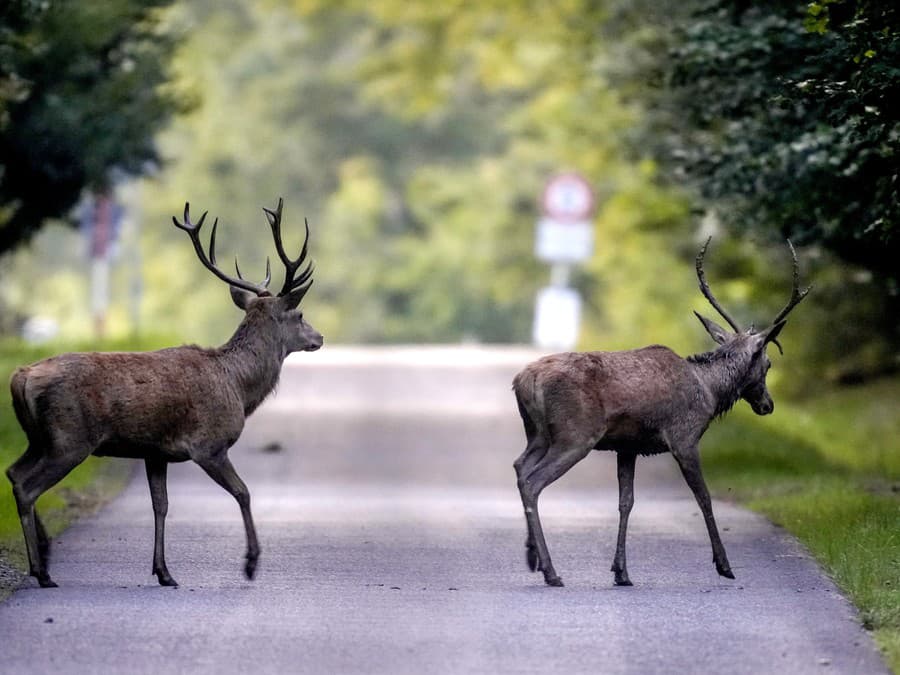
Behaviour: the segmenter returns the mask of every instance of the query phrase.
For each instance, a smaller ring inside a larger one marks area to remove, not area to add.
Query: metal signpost
[[[533,340],[536,346],[546,349],[571,350],[577,343],[580,321],[581,299],[576,290],[568,287],[571,265],[592,257],[594,246],[592,219],[596,208],[594,193],[588,181],[576,173],[564,173],[551,178],[545,186],[541,202],[543,214],[537,225],[535,251],[538,258],[551,264],[551,283],[538,292],[533,331]]]

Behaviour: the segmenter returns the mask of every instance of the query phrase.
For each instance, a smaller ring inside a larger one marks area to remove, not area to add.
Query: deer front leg
[[[577,446],[567,448],[554,444],[548,450],[522,482],[520,489],[527,522],[534,541],[538,563],[538,569],[542,570],[546,585],[560,587],[564,585],[554,569],[543,533],[537,507],[538,498],[545,488],[564,474],[591,451],[592,444],[584,448]]]
[[[703,515],[707,527],[712,548],[714,562],[718,573],[727,578],[734,579],[725,550],[720,538],[712,510],[710,497],[701,471],[698,447],[694,447],[685,452],[673,452],[685,479],[692,491]]]
[[[147,458],[145,464],[154,514],[154,549],[152,573],[156,575],[161,586],[177,587],[178,583],[170,575],[165,560],[165,547],[164,538],[165,522],[168,506],[166,477],[167,479],[167,464],[164,460]]]
[[[634,493],[633,488],[636,454],[623,452],[617,452],[617,473],[619,492],[619,525],[616,552],[611,568],[615,575],[614,584],[622,586],[632,586],[628,575],[626,563],[626,535],[629,516],[634,502]]]
[[[233,496],[239,504],[246,532],[247,546],[245,573],[248,579],[253,579],[257,565],[260,549],[250,508],[250,495],[247,487],[238,475],[227,456],[223,452],[210,458],[198,461],[200,465],[209,476]]]

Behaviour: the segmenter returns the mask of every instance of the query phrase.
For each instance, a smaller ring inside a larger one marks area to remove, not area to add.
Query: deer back
[[[654,345],[639,349],[614,352],[574,352],[551,355],[533,362],[517,375],[514,384],[517,396],[537,426],[552,438],[569,438],[574,442],[595,443],[603,438],[617,447],[639,447],[641,452],[661,452],[668,449],[667,435],[678,433],[680,428],[696,428],[708,414],[710,406],[689,364],[666,346]]]
[[[18,370],[14,377],[23,384],[13,388],[13,395],[25,397],[17,403],[30,417],[25,433],[50,436],[54,447],[97,448],[96,454],[142,456],[149,449],[159,450],[175,458],[187,458],[190,448],[232,443],[239,435],[244,423],[243,402],[237,390],[226,374],[216,350],[205,350],[192,345],[142,353],[69,353],[47,359]]]

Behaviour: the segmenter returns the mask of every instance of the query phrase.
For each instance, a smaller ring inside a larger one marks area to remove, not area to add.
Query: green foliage
[[[166,66],[172,46],[171,34],[161,29],[159,8],[172,0],[95,2],[11,0],[0,5],[0,254],[29,238],[49,218],[65,218],[85,187],[106,185],[112,170],[135,175],[143,173],[157,157],[153,137],[177,108],[174,96],[163,88],[167,78]]]
[[[662,95],[667,124],[675,131],[666,138],[660,151],[708,199],[724,204],[720,214],[736,230],[765,232],[772,238],[790,236],[797,244],[821,243],[840,257],[873,271],[889,293],[897,293],[900,213],[900,159],[900,112],[892,102],[900,97],[900,9],[891,1],[857,3],[849,0],[804,3],[718,1],[688,4],[701,9],[680,21],[681,38],[662,67],[670,88]]]
[[[748,280],[763,289],[768,288],[766,266],[780,276],[779,244],[788,236],[801,248],[801,265],[816,288],[792,319],[788,336],[800,338],[787,363],[795,390],[801,391],[814,380],[856,381],[897,370],[900,339],[900,278],[896,262],[900,248],[900,182],[900,114],[893,100],[900,97],[900,35],[896,2],[839,0],[805,3],[714,1],[696,0],[673,8],[668,19],[676,29],[657,42],[637,41],[637,66],[615,71],[617,87],[643,103],[648,113],[640,118],[632,138],[641,152],[651,151],[661,162],[663,177],[694,190],[699,205],[715,214],[727,232],[762,246],[772,243],[766,256],[744,255],[757,269]],[[769,304],[766,298],[753,294],[757,305]],[[636,82],[653,82],[656,86],[637,86]]]

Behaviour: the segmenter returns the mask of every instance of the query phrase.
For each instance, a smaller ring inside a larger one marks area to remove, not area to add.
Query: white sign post
[[[555,286],[551,285],[538,290],[533,331],[533,342],[543,348],[559,350],[571,350],[577,342],[580,322],[581,299],[576,290],[566,286]]]
[[[577,173],[563,173],[549,180],[544,190],[541,202],[543,214],[537,225],[535,245],[535,253],[538,258],[551,264],[551,285],[540,290],[537,297],[533,335],[534,343],[539,347],[547,349],[572,350],[577,343],[580,321],[581,300],[576,291],[567,286],[571,265],[590,258],[594,249],[594,239],[592,219],[595,211],[595,198],[589,183]]]

